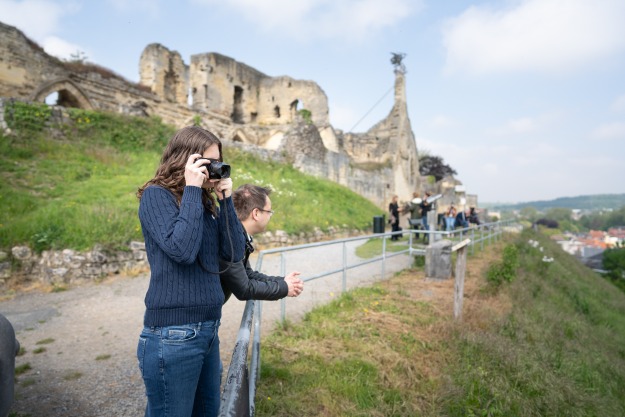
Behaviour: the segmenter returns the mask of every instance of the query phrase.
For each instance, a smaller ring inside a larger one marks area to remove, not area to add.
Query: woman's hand
[[[214,190],[220,200],[224,200],[223,199],[231,196],[232,192],[233,183],[231,178],[220,179],[214,186]]]
[[[295,271],[288,274],[285,278],[285,280],[288,286],[288,292],[287,296],[291,297],[295,297],[299,296],[302,292],[304,288],[304,284],[302,280],[298,276],[300,272]]]
[[[193,186],[202,187],[202,186],[208,177],[208,173],[207,168],[202,165],[206,163],[206,160],[202,159],[202,155],[198,154],[193,154],[188,157],[187,164],[186,163],[184,177],[185,175],[185,184],[188,186]]]

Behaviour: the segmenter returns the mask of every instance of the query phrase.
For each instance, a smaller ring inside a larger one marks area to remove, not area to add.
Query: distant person
[[[417,230],[421,229],[423,226],[421,207],[422,200],[417,192],[413,192],[413,197],[409,204],[408,209],[410,216],[409,222],[412,229]],[[416,239],[419,239],[419,233],[416,234]]]
[[[232,180],[228,178],[211,179],[206,165],[222,161],[222,146],[218,137],[196,125],[178,130],[165,148],[156,175],[138,190],[139,203],[139,215],[151,272],[149,286],[145,299],[144,327],[139,339],[137,357],[147,396],[146,416],[217,416],[220,405],[221,367],[218,332],[224,299],[219,277],[220,258],[229,259],[233,262],[243,259],[245,251],[245,238],[232,201]]]
[[[445,219],[446,231],[453,231],[455,228],[455,221],[457,212],[453,204],[448,208],[448,209],[445,214]]]
[[[236,213],[243,226],[246,243],[244,260],[231,265],[227,271],[221,274],[221,282],[226,302],[232,293],[238,300],[277,300],[287,296],[296,297],[302,293],[304,285],[303,281],[299,278],[300,272],[296,271],[291,272],[284,277],[274,276],[269,276],[253,270],[250,265],[249,258],[254,249],[252,245],[253,235],[263,232],[274,213],[270,197],[271,189],[250,184],[244,184],[234,191],[232,197]],[[222,261],[222,270],[229,263]]]
[[[465,228],[469,227],[468,216],[469,211],[467,210],[459,210],[457,215],[456,216],[456,225],[462,227],[460,228]]]
[[[469,218],[469,222],[478,225],[480,225],[481,222],[480,222],[478,214],[475,208],[476,207],[470,207]]]
[[[14,329],[12,325],[4,315],[0,314],[0,417],[4,417],[8,416],[14,397],[15,358],[19,350],[20,346],[15,337]]]
[[[399,232],[401,229],[399,225],[400,221],[400,214],[398,202],[398,196],[394,195],[391,202],[388,209],[389,211],[389,220],[391,224],[392,232]],[[401,236],[398,234],[394,234],[391,238],[392,241],[396,241],[399,240]]]
[[[428,218],[428,214],[432,209],[432,204],[427,199],[432,196],[430,192],[425,192],[424,197],[421,204],[420,203],[422,219],[424,230],[429,230]],[[424,236],[424,242],[429,242],[429,234],[425,233]]]

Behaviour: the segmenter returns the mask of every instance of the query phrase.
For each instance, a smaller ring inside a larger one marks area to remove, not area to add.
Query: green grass
[[[509,286],[508,293],[512,300],[512,310],[485,333],[474,329],[458,335],[460,364],[453,373],[457,390],[447,403],[449,415],[532,416],[556,415],[579,416],[608,416],[625,415],[625,298],[623,292],[586,268],[546,238],[527,233],[522,237],[538,239],[545,252],[532,247],[523,240],[517,242],[520,265],[518,278]],[[544,253],[554,257],[554,263],[542,262]]]
[[[256,415],[261,416],[524,416],[625,416],[625,294],[617,288],[582,265],[545,237],[527,231],[468,259],[468,277],[477,281],[475,288],[465,291],[465,305],[462,323],[453,323],[449,302],[441,305],[431,297],[419,302],[414,285],[423,278],[412,270],[370,288],[357,289],[306,315],[302,322],[283,327],[263,340],[261,374],[257,388]],[[516,273],[508,275],[495,287],[487,280],[488,266],[511,256],[514,247]],[[527,244],[529,239],[538,240],[544,251]],[[477,277],[474,271],[480,261],[483,268]],[[555,258],[553,262],[543,262],[544,255]]]
[[[20,365],[16,366],[14,371],[16,376],[22,375],[23,374],[28,371],[32,369],[31,365],[28,363],[27,363]]]
[[[372,238],[356,248],[356,255],[365,259],[369,259],[382,254],[382,247],[384,243],[384,238]],[[390,238],[386,238],[386,252],[397,252],[408,249],[408,237],[405,236],[398,241],[391,241]],[[413,242],[413,246],[417,246],[417,242]]]
[[[114,114],[68,109],[68,116],[72,123],[60,126],[49,126],[49,116],[44,106],[16,104],[4,113],[12,133],[0,135],[0,170],[3,180],[0,184],[0,248],[9,252],[12,246],[26,244],[37,252],[49,249],[65,249],[87,250],[100,243],[106,249],[125,250],[130,240],[143,240],[137,215],[138,201],[135,196],[137,188],[153,176],[165,145],[176,129],[156,119],[126,117]],[[331,227],[357,229],[369,229],[374,215],[380,214],[380,210],[367,200],[347,189],[330,181],[305,175],[288,165],[263,161],[253,155],[228,147],[227,142],[224,146],[224,159],[233,166],[232,175],[235,187],[247,182],[270,186],[275,191],[271,196],[275,214],[269,224],[268,231],[283,230],[292,234],[311,231],[316,227],[326,230]]]

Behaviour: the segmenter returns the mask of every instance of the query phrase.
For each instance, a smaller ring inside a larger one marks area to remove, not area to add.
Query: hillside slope
[[[143,240],[137,216],[138,201],[135,195],[137,188],[153,176],[165,145],[174,132],[174,128],[164,124],[159,119],[126,117],[114,114],[66,108],[63,124],[55,124],[48,106],[15,102],[7,105],[5,119],[11,129],[10,133],[0,133],[0,199],[3,209],[0,213],[0,249],[10,252],[12,246],[26,244],[36,251],[48,249],[91,249],[96,243],[111,249],[126,249],[130,240]],[[282,230],[292,234],[312,231],[317,227],[325,231],[332,227],[369,230],[373,216],[380,214],[380,210],[367,200],[348,189],[330,181],[305,175],[288,165],[264,161],[251,154],[230,147],[224,143],[224,158],[231,166],[235,187],[247,182],[271,187],[274,192],[271,196],[275,213],[268,230]]]
[[[615,210],[625,206],[625,194],[598,194],[596,195],[589,195],[570,197],[562,197],[551,200],[532,201],[513,204],[505,204],[493,203],[484,205],[500,210],[518,210],[527,207],[533,207],[541,212],[553,208],[562,208],[588,210],[600,210],[611,209]]]
[[[288,325],[262,343],[262,377],[257,391],[257,415],[288,416],[292,415],[359,416],[615,416],[625,415],[625,293],[585,267],[542,235],[528,231],[468,258],[462,321],[452,320],[453,281],[425,280],[421,269],[416,268],[368,289],[356,290],[309,314],[301,324]],[[517,268],[498,287],[485,278],[504,252],[515,256]]]

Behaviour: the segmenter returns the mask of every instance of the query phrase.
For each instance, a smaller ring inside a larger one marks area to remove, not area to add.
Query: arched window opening
[[[297,99],[296,99],[290,103],[290,111],[292,115],[292,117],[295,117],[296,114],[298,109],[299,100]]]
[[[196,89],[194,88],[190,88],[188,89],[187,98],[187,105],[190,107],[194,106],[193,105],[193,96],[196,91]]]
[[[243,116],[243,110],[242,106],[243,96],[243,88],[239,86],[235,86],[234,89],[233,110],[231,118],[234,123],[238,123],[240,124],[244,123]]]
[[[274,108],[274,115],[276,118],[280,118],[280,107],[276,105]]]
[[[44,100],[45,104],[53,106],[53,105],[57,105],[59,96],[58,92],[55,91],[47,96]]]

